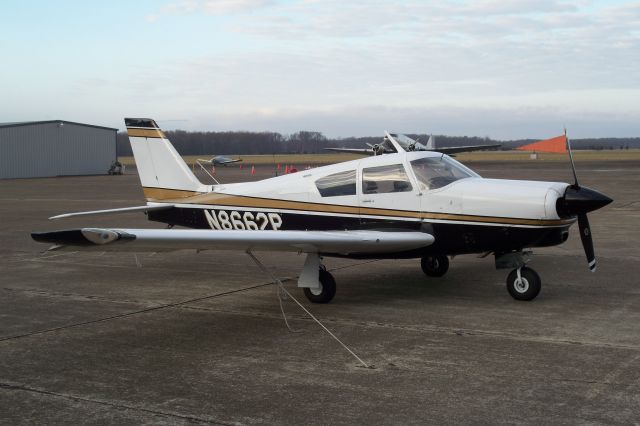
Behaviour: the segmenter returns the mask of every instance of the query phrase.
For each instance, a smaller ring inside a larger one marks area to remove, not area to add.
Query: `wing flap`
[[[135,252],[176,250],[183,249],[247,250],[331,253],[339,254],[370,253],[393,253],[426,247],[434,242],[434,236],[419,232],[345,231],[225,231],[179,229],[115,229],[83,228],[81,229],[36,233],[32,233],[32,238],[39,242],[49,243],[69,249],[92,249],[100,251],[130,251]]]

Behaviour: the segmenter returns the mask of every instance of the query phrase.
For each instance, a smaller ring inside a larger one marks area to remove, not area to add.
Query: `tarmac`
[[[305,258],[294,254],[256,253],[276,276],[287,279],[285,288],[370,367],[366,369],[289,298],[281,304],[293,332],[285,325],[275,287],[244,252],[184,251],[148,255],[42,252],[47,247],[30,240],[29,232],[86,226],[161,227],[138,213],[48,222],[47,217],[66,212],[144,205],[142,194],[134,169],[124,176],[73,177],[0,181],[0,424],[8,424],[409,424],[640,424],[640,162],[578,162],[580,183],[609,195],[615,202],[589,215],[599,263],[597,273],[589,273],[575,225],[565,245],[536,250],[531,266],[541,274],[542,293],[532,302],[516,302],[505,290],[507,271],[494,269],[493,257],[461,256],[453,259],[447,276],[429,279],[422,272],[418,260],[376,261],[325,259],[339,286],[335,300],[327,305],[310,304],[294,283]],[[466,163],[485,177],[572,181],[569,165],[561,162],[519,161]],[[218,167],[216,176],[224,182],[243,181],[274,175],[272,167],[257,167],[254,177],[246,167]]]

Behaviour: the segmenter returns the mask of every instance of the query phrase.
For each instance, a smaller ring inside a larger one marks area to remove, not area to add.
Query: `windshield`
[[[479,177],[479,175],[447,156],[443,155],[438,157],[425,157],[410,162],[413,170],[420,185],[421,190],[435,189],[440,188],[458,180],[470,177]]]

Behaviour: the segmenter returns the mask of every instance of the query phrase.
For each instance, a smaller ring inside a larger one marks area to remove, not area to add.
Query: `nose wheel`
[[[421,261],[421,266],[423,271],[427,276],[434,277],[440,277],[444,275],[448,271],[449,267],[449,261],[447,256],[441,255],[430,255],[422,258]]]
[[[541,280],[536,271],[528,267],[525,266],[514,270],[507,276],[507,289],[511,296],[516,300],[529,301],[534,299],[539,293],[541,289]]]

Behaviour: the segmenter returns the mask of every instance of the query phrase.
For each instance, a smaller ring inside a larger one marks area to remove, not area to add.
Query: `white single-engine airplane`
[[[526,265],[528,248],[558,245],[566,241],[570,227],[577,219],[589,267],[593,271],[596,265],[592,240],[586,213],[607,205],[612,199],[591,189],[565,183],[494,179],[484,179],[468,168],[444,154],[430,151],[406,152],[392,135],[386,134],[397,153],[369,157],[248,183],[205,185],[198,180],[153,120],[129,118],[125,120],[147,205],[138,207],[64,214],[51,219],[85,215],[145,211],[149,220],[196,229],[141,229],[87,228],[31,234],[36,241],[56,244],[53,248],[83,248],[101,251],[161,251],[179,249],[239,249],[251,254],[255,250],[277,250],[307,254],[298,282],[311,302],[327,303],[335,296],[336,283],[320,262],[323,256],[358,258],[421,258],[423,273],[435,277],[445,275],[449,265],[448,256],[471,253],[494,253],[496,268],[513,268],[507,279],[508,292],[517,300],[531,300],[540,292],[541,281],[537,273]]]
[[[396,146],[399,145],[403,151],[411,152],[414,151],[436,151],[441,153],[450,154],[473,151],[492,149],[500,148],[501,144],[492,144],[448,147],[436,147],[434,135],[430,135],[426,145],[403,134],[392,134],[386,133],[381,143],[373,145],[369,144],[369,148],[325,148],[325,150],[348,153],[353,153],[367,155],[378,155],[398,152]],[[390,142],[392,138],[395,142]]]
[[[198,162],[200,162],[204,164],[209,164],[214,166],[221,165],[226,167],[227,165],[235,163],[240,162],[243,160],[241,159],[233,159],[225,156],[219,155],[215,156],[210,159],[198,159]]]

